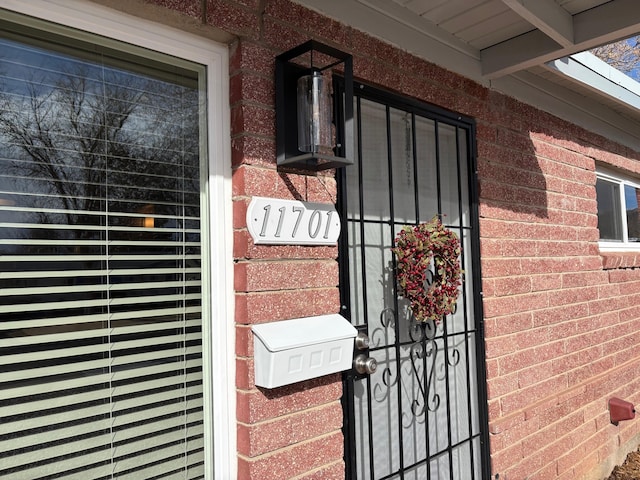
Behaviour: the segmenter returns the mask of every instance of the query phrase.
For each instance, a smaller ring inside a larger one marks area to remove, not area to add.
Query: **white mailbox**
[[[358,332],[345,318],[338,314],[325,315],[287,320],[253,326],[254,342],[255,382],[257,386],[272,388],[345,370],[351,368],[355,336]]]

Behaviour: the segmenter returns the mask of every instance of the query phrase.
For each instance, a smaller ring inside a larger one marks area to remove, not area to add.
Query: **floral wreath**
[[[459,259],[461,251],[460,242],[456,234],[443,226],[437,215],[431,221],[414,226],[404,226],[397,236],[393,251],[397,258],[396,275],[400,295],[410,301],[410,307],[417,321],[424,322],[431,320],[438,322],[454,311],[461,284],[462,271]],[[428,279],[427,273],[433,264],[432,279]]]

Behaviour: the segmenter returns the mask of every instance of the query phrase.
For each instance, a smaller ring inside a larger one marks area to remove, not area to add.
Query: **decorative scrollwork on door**
[[[418,325],[421,333],[420,338],[410,347],[410,358],[412,370],[422,398],[415,398],[412,405],[412,411],[414,415],[423,415],[425,407],[430,411],[435,412],[440,406],[440,395],[435,391],[434,384],[436,366],[439,347],[435,339],[436,329],[434,322],[429,322],[422,322]],[[418,410],[413,407],[421,404],[422,401],[421,409]],[[423,370],[426,366],[428,373]]]
[[[433,412],[437,411],[441,404],[441,397],[437,390],[437,383],[446,381],[446,368],[454,367],[460,362],[461,356],[460,352],[455,345],[447,345],[444,334],[438,335],[439,328],[434,321],[422,322],[415,322],[411,316],[409,320],[406,327],[411,341],[408,357],[399,359],[400,365],[400,370],[412,378],[418,389],[410,389],[405,385],[403,389],[408,397],[412,397],[410,410],[413,417],[405,426],[409,427],[417,418],[423,416],[426,410]],[[386,401],[392,388],[398,384],[399,378],[396,370],[387,365],[381,372],[380,381],[374,383],[373,388],[374,399],[378,402]],[[395,311],[391,308],[385,308],[379,315],[381,328],[372,331],[373,344],[378,347],[384,342],[383,337],[387,328],[393,328],[398,320]],[[443,348],[439,343],[444,343],[448,348]]]

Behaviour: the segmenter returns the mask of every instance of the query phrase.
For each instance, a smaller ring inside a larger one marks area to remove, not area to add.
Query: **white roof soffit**
[[[489,80],[501,77],[563,57],[632,36],[640,32],[640,13],[639,0],[612,0],[587,10],[572,15],[554,0],[489,0],[500,1],[531,26],[530,31],[478,50],[435,24],[406,8],[402,8],[397,1],[387,0],[294,0],[299,3],[350,25],[451,70],[485,84]]]
[[[585,87],[593,91],[604,95],[622,106],[630,106],[640,110],[640,83],[588,52],[583,52],[546,63],[547,68],[554,70],[580,83]]]
[[[481,77],[480,51],[468,45],[453,35],[406,9],[400,8],[391,0],[294,0],[298,3],[392,44],[419,57],[428,59],[432,62],[443,67],[484,84],[489,84]]]
[[[524,19],[551,38],[563,47],[570,47],[574,42],[574,36],[573,17],[565,10],[552,0],[502,0],[504,4],[510,8]]]
[[[482,75],[488,78],[495,78],[576,53],[632,36],[640,31],[640,10],[637,0],[614,0],[572,16],[552,0],[501,0],[508,6],[537,28],[532,31],[481,50]]]
[[[376,37],[401,49],[562,118],[637,150],[640,139],[640,110],[637,105],[639,95],[635,87],[630,87],[609,70],[594,68],[591,61],[587,61],[581,51],[632,36],[640,32],[640,0],[613,0],[572,15],[554,0],[477,0],[475,4],[492,5],[493,10],[500,10],[494,3],[500,4],[532,28],[528,32],[518,36],[510,36],[481,49],[475,47],[403,5],[411,5],[415,2],[425,2],[429,5],[437,0],[293,0],[298,3]],[[575,89],[535,73],[536,68],[544,68],[561,78],[586,86],[585,77],[590,77],[599,87],[592,89],[594,95],[584,95],[584,90]],[[606,98],[609,102],[613,97],[622,108],[618,110],[600,101]],[[450,5],[454,1],[463,6],[458,0],[438,0],[438,5]],[[571,66],[583,73],[565,74]],[[572,56],[571,60],[553,60]],[[590,4],[597,4],[597,0],[589,0]]]

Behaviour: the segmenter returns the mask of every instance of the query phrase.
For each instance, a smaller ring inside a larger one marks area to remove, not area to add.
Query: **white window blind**
[[[116,479],[202,478],[204,470],[203,435],[201,252],[200,234],[202,115],[202,68],[148,60],[129,46],[123,51],[0,23],[0,478],[33,480],[40,478]]]

